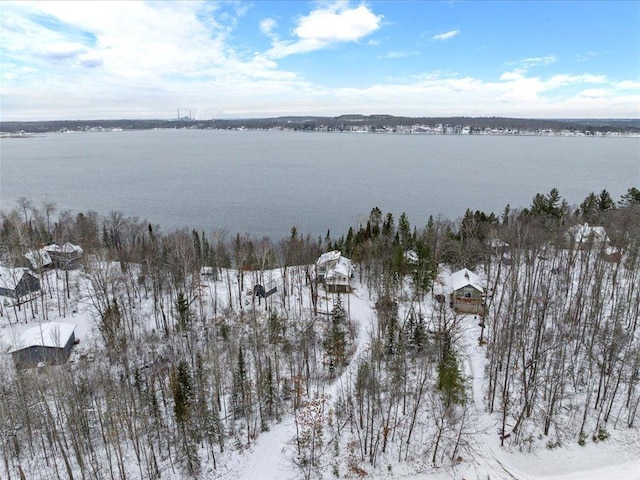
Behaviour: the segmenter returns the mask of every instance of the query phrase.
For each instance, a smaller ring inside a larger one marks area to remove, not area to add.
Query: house
[[[351,260],[341,256],[334,265],[327,269],[324,279],[325,288],[328,292],[341,293],[347,293],[351,292],[351,286],[350,281],[353,274],[353,268]]]
[[[79,246],[68,242],[61,246],[61,247],[56,244],[52,244],[44,247],[44,249],[49,255],[55,266],[59,268],[68,269],[76,268],[84,250]]]
[[[490,240],[489,244],[490,250],[498,256],[509,256],[510,252],[510,245],[497,237]]]
[[[0,296],[11,297],[9,298],[17,299],[28,294],[40,291],[40,282],[38,278],[32,274],[25,268],[14,268],[0,267]]]
[[[351,290],[350,280],[353,275],[353,266],[351,260],[341,255],[341,252],[336,250],[322,254],[316,262],[316,280],[324,283],[325,289],[329,292],[334,292],[349,293]]]
[[[317,259],[316,264],[316,279],[320,281],[324,280],[327,270],[333,266],[338,261],[341,256],[341,252],[336,250],[324,253]]]
[[[30,268],[37,272],[43,269],[49,268],[54,264],[48,252],[43,248],[42,249],[29,251],[29,252],[23,256],[28,260]]]
[[[575,225],[575,226],[569,229],[568,235],[569,239],[573,244],[576,249],[586,249],[592,246],[598,249],[604,249],[609,243],[609,239],[603,226],[591,226],[587,223]]]
[[[22,334],[21,338],[14,349],[10,351],[17,369],[33,368],[42,365],[59,365],[66,362],[76,341],[75,334],[76,325],[56,322],[44,323],[26,330]]]
[[[451,274],[450,284],[452,291],[450,296],[451,300],[450,305],[457,313],[469,313],[473,314],[484,315],[485,311],[485,289],[480,279],[476,274],[465,268]]]

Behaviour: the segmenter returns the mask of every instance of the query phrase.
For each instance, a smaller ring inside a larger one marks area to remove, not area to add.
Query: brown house
[[[476,274],[465,268],[451,274],[451,284],[452,292],[450,296],[450,306],[458,313],[467,313],[471,314],[484,315],[485,311],[485,289],[480,279]]]

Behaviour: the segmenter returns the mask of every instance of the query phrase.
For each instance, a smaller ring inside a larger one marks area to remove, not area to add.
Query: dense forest
[[[640,191],[635,187],[616,200],[606,190],[589,194],[579,206],[569,206],[556,189],[536,195],[527,208],[496,213],[467,210],[460,219],[430,218],[426,226],[411,225],[410,219],[373,208],[366,222],[336,236],[329,230],[323,239],[303,235],[294,227],[283,239],[255,238],[219,231],[166,231],[119,211],[108,214],[58,212],[53,201],[37,206],[25,197],[17,200],[15,209],[0,212],[0,257],[4,268],[24,265],[24,255],[51,243],[80,245],[84,252],[78,268],[35,268],[42,290],[16,300],[4,297],[0,310],[0,346],[5,353],[11,348],[10,328],[47,321],[87,321],[92,334],[80,340],[68,364],[16,370],[8,353],[0,361],[0,474],[3,478],[114,479],[137,478],[208,478],[240,471],[236,460],[268,433],[282,427],[292,434],[283,447],[295,478],[354,478],[403,468],[422,473],[478,460],[486,454],[476,438],[487,433],[503,448],[516,453],[606,441],[616,431],[637,431],[640,400]],[[475,272],[485,281],[484,315],[461,314],[450,307],[445,276],[463,267]],[[353,289],[350,293],[330,293],[316,280],[315,263],[321,253],[338,250],[354,264]],[[593,235],[577,240],[573,232],[583,224],[604,227],[606,241]],[[271,296],[257,295],[257,285],[276,290]]]

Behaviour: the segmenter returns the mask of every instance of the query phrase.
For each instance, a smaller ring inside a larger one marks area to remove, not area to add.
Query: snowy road
[[[493,416],[485,411],[484,390],[485,348],[478,345],[480,330],[477,319],[470,315],[463,319],[464,339],[465,374],[471,379],[474,413],[477,418],[477,432],[473,462],[459,469],[455,477],[470,480],[502,479],[531,480],[640,480],[640,445],[631,445],[627,448],[618,450],[614,445],[601,444],[597,446],[591,445],[585,447],[569,446],[554,450],[543,450],[536,455],[521,453],[512,455],[500,447],[498,433],[499,425],[498,416]]]

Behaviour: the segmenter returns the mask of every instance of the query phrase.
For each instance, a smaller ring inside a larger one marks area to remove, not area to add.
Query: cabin
[[[25,268],[14,268],[0,267],[0,296],[8,297],[16,300],[26,295],[41,291],[40,282],[38,278],[32,274]]]
[[[81,257],[83,253],[83,249],[79,245],[75,245],[67,241],[64,245],[60,246],[56,244],[52,244],[44,247],[44,249],[49,255],[55,267],[65,269],[72,269],[77,268]]]
[[[324,283],[325,288],[328,292],[341,293],[347,293],[351,292],[351,279],[353,275],[353,266],[351,260],[342,256],[340,251],[335,250],[321,255],[316,262],[316,281]]]
[[[458,313],[466,313],[480,315],[484,315],[485,311],[485,289],[480,279],[476,274],[465,268],[451,274],[450,284],[452,291],[450,295],[450,306]]]
[[[76,342],[75,333],[76,325],[56,322],[48,322],[28,329],[23,332],[20,339],[13,350],[10,351],[17,369],[24,369],[47,365],[60,365],[66,363],[73,347]]]

